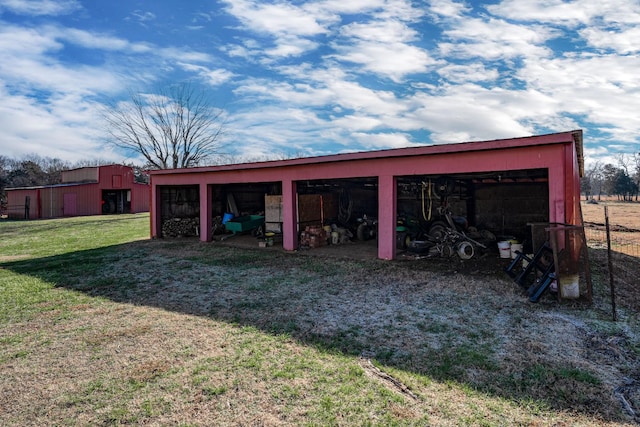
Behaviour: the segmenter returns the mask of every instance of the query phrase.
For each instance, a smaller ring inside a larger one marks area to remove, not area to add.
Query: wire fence
[[[611,242],[611,251],[635,257],[640,257],[640,246],[639,237],[630,236],[629,234],[640,235],[640,233],[618,232],[612,231],[610,232]],[[602,249],[607,249],[607,235],[605,229],[585,227],[585,235],[588,245],[593,248]]]

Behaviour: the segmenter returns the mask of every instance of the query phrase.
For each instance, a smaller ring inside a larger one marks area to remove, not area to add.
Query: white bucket
[[[580,297],[579,284],[579,275],[570,275],[560,277],[560,287],[561,297],[567,299],[576,299]]]
[[[517,258],[518,254],[515,252],[518,251],[521,253],[523,252],[523,244],[517,243],[511,243],[510,249],[510,253],[511,259],[513,259]]]
[[[511,243],[508,241],[500,241],[497,243],[500,255],[500,258],[503,258],[507,259],[511,257]]]
[[[336,245],[340,243],[340,236],[339,232],[335,231],[334,231],[332,232],[331,233],[331,243],[334,245]]]

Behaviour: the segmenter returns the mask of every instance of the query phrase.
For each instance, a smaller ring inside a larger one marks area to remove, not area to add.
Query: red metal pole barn
[[[302,181],[359,178],[376,178],[378,185],[378,258],[393,259],[396,254],[397,177],[412,175],[443,175],[540,169],[548,170],[549,208],[549,222],[580,225],[579,206],[579,179],[583,171],[582,146],[582,130],[519,138],[363,152],[287,160],[183,169],[151,171],[151,237],[160,237],[161,228],[159,186],[199,185],[200,201],[200,239],[207,242],[212,239],[211,221],[212,215],[212,185],[275,182],[282,183],[283,209],[283,246],[285,250],[295,250],[298,246],[296,217],[297,183]]]

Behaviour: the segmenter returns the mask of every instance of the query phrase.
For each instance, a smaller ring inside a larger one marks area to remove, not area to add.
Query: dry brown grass
[[[582,202],[583,217],[585,222],[585,230],[588,238],[598,244],[602,247],[606,247],[606,226],[605,205],[608,209],[609,223],[611,244],[617,252],[624,253],[631,256],[640,257],[640,203],[636,202],[622,202],[612,199],[608,199],[595,204]]]
[[[610,198],[597,204],[582,203],[583,214],[586,235],[589,243],[593,248],[590,254],[592,268],[596,273],[600,273],[604,283],[609,284],[604,205],[608,207],[610,234],[613,257],[613,265],[614,285],[616,289],[617,300],[622,301],[633,310],[640,312],[640,203],[634,202],[621,202]]]
[[[180,241],[145,241],[104,250],[5,263],[0,270],[0,280],[15,283],[16,292],[28,286],[29,298],[41,292],[43,298],[18,309],[18,297],[0,288],[16,305],[3,303],[0,327],[0,425],[267,425],[415,425],[630,426],[635,422],[625,413],[616,389],[638,410],[636,387],[627,386],[626,378],[639,379],[639,316],[626,301],[620,301],[620,322],[611,322],[603,288],[593,307],[545,298],[538,304],[529,304],[522,290],[500,271],[505,261],[492,256],[480,260],[357,261],[207,244],[188,239]]]
[[[636,232],[640,232],[640,202],[622,202],[612,198],[607,198],[595,204],[587,203],[583,201],[582,204],[583,215],[586,222],[604,225],[605,221],[604,206],[608,206],[610,225],[622,227],[632,230]]]

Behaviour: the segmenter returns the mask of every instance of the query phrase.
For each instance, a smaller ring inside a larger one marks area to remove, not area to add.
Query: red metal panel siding
[[[97,184],[79,184],[79,185],[56,187],[45,187],[40,190],[40,198],[42,218],[53,218],[65,216],[72,216],[95,215],[101,213],[101,195]],[[75,214],[65,202],[70,202],[72,197],[76,199]]]
[[[99,167],[99,184],[101,189],[110,189],[131,188],[135,181],[135,176],[131,167],[120,165],[109,165]]]
[[[131,213],[147,212],[149,211],[150,193],[150,186],[145,184],[136,184],[131,185]]]
[[[18,219],[25,219],[25,201],[26,197],[30,197],[29,215],[29,219],[36,219],[40,218],[39,214],[38,191],[37,189],[15,189],[6,191],[7,197],[7,214],[9,218]]]
[[[99,190],[105,190],[114,189],[131,191],[131,213],[145,212],[149,211],[150,193],[150,186],[146,184],[135,183],[135,175],[131,167],[119,165],[100,166],[100,171]]]
[[[87,184],[74,187],[77,195],[77,215],[81,216],[88,215],[96,215],[101,214],[102,207],[101,202],[102,195],[98,184]]]
[[[63,215],[62,208],[62,195],[56,187],[43,187],[40,192],[41,214],[41,218],[52,218],[59,217]]]
[[[99,182],[73,185],[56,186],[7,190],[9,210],[8,214],[13,218],[24,218],[25,214],[24,204],[27,194],[31,199],[29,213],[29,219],[48,218],[79,215],[97,215],[102,213],[102,189],[131,190],[131,213],[149,211],[150,185],[134,183],[135,179],[132,167],[118,165],[112,165],[96,168],[86,168],[89,172],[81,170],[70,171],[70,177],[76,176],[81,177],[94,170],[99,172]],[[70,205],[75,197],[75,211]]]
[[[549,173],[549,221],[575,223],[576,203],[579,199],[578,171],[576,166],[574,132],[506,140],[448,145],[329,156],[318,158],[201,168],[185,170],[151,171],[153,202],[158,203],[157,188],[164,185],[201,185],[261,182],[283,182],[283,194],[295,186],[295,182],[302,180],[371,177],[385,177],[385,183],[391,182],[390,177],[426,174],[430,175],[534,169],[547,169]],[[379,257],[390,258],[394,252],[395,240],[386,236],[379,241]],[[391,206],[394,192],[386,185],[384,191],[380,194],[379,203]],[[159,236],[159,223],[158,212],[151,212],[152,236]],[[381,223],[394,224],[395,212],[385,210]],[[284,235],[284,249],[294,249],[295,237]],[[201,201],[201,215],[210,215],[206,201]],[[292,212],[283,212],[283,218],[293,218]],[[292,231],[292,224],[284,224],[284,230]],[[285,209],[294,209],[291,204],[284,204]],[[201,233],[201,238],[208,239],[208,233]]]
[[[320,179],[358,178],[386,175],[399,176],[427,174],[448,174],[533,169],[564,166],[562,145],[547,145],[545,146],[527,146],[502,150],[492,150],[406,157],[399,157],[352,160],[347,162],[325,163],[318,163],[312,166],[306,165],[298,165],[286,167],[236,171],[230,170],[222,170],[214,172],[196,172],[178,174],[166,173],[168,174],[151,173],[153,186],[166,185],[197,185],[201,183],[216,184],[263,182],[278,182],[289,179],[294,181]]]
[[[77,216],[77,200],[76,193],[63,193],[63,212],[65,216]]]
[[[178,175],[197,173],[230,171],[235,174],[242,174],[258,169],[262,170],[271,168],[282,170],[286,168],[298,166],[316,167],[321,164],[346,162],[350,164],[354,161],[397,158],[406,157],[415,158],[427,156],[447,155],[454,153],[493,151],[526,147],[539,147],[547,145],[574,144],[574,135],[580,130],[561,133],[491,141],[469,142],[455,144],[437,145],[356,153],[339,154],[312,158],[304,158],[288,160],[226,165],[184,169],[175,169],[150,171],[150,175]],[[241,180],[237,182],[245,182]]]

